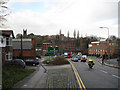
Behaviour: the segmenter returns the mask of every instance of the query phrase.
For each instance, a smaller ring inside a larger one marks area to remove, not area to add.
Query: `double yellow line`
[[[72,61],[69,61],[72,66],[74,72],[79,85],[80,89],[83,90],[83,89],[86,90],[86,88],[81,79],[76,69],[72,63],[70,62]]]

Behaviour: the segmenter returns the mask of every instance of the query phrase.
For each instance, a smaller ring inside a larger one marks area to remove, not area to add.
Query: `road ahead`
[[[79,62],[81,61],[77,62],[73,62],[71,61],[77,70],[79,74],[79,75],[81,78],[86,88],[116,88],[120,87],[120,86],[118,86],[120,83],[120,78],[118,74],[120,71],[120,69],[118,72],[118,69],[102,65],[97,61],[97,58],[91,57],[91,60],[92,58],[95,63],[94,67],[91,69],[89,68],[87,62],[83,63],[85,62]],[[88,57],[88,61],[89,59],[90,57]]]

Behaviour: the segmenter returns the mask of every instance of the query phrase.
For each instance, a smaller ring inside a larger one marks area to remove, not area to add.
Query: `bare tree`
[[[6,4],[7,4],[9,0],[0,0],[0,27],[6,26],[5,25],[6,20],[7,22],[6,17],[6,16],[10,15],[8,14],[10,13]]]

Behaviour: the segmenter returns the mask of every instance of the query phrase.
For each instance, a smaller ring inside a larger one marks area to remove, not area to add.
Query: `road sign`
[[[55,55],[59,55],[59,48],[60,47],[56,46],[54,48],[54,53]]]
[[[48,55],[54,55],[54,49],[51,45],[49,48],[48,46]]]

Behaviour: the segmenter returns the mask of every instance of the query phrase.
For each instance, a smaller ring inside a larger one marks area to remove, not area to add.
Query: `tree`
[[[76,30],[75,29],[73,34],[75,39],[76,37]]]
[[[69,30],[67,36],[69,39]]]
[[[5,23],[7,20],[6,21],[6,16],[8,16],[10,12],[9,11],[7,6],[6,5],[8,2],[8,0],[0,0],[0,27],[2,27],[6,26]]]
[[[117,40],[117,37],[113,35],[111,35],[110,38],[110,40]]]
[[[77,38],[78,40],[79,37],[79,31],[78,29]]]

